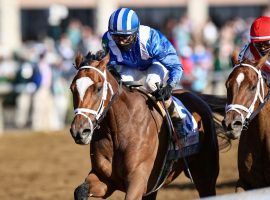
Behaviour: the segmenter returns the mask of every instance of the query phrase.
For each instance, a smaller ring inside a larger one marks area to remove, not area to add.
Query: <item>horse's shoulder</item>
[[[150,112],[155,112],[155,111],[161,115],[162,116],[164,116],[164,110],[159,102],[157,102],[151,94],[145,90],[140,88],[139,88],[137,89],[136,89],[140,96],[141,96],[146,100],[146,104],[149,109]]]

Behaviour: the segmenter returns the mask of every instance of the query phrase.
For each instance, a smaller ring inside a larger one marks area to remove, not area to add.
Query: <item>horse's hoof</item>
[[[88,200],[88,196],[89,184],[86,182],[84,182],[84,183],[80,185],[75,189],[74,194],[74,200]]]

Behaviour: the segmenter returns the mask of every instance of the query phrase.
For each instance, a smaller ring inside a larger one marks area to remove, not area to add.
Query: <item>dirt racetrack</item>
[[[72,200],[74,188],[82,182],[88,173],[91,166],[89,158],[89,146],[80,146],[74,143],[67,129],[61,132],[45,133],[10,131],[0,136],[0,200],[9,200],[13,199],[28,200]],[[220,153],[220,172],[217,185],[217,191],[218,195],[228,193],[234,193],[234,187],[237,177],[237,165],[236,161],[237,155],[237,141],[234,141],[232,147],[228,152]],[[182,175],[167,187],[160,190],[157,200],[177,200],[181,199],[185,200],[199,198],[194,186],[187,178]],[[113,200],[123,199],[124,195],[120,192],[116,192],[108,199]]]

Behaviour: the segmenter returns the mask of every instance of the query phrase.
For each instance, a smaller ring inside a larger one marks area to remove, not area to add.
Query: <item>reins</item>
[[[261,110],[269,99],[270,97],[270,93],[268,90],[268,92],[264,99],[264,102],[259,104],[258,108],[250,115],[250,117],[245,120],[245,126],[248,126],[249,124],[252,120]]]
[[[98,120],[97,119],[96,126],[98,126],[97,128],[99,128],[99,124],[101,123],[101,122],[105,117],[107,113],[113,104],[115,100],[116,100],[120,93],[119,90],[112,96],[112,97],[109,102],[108,105],[104,110],[102,114]]]

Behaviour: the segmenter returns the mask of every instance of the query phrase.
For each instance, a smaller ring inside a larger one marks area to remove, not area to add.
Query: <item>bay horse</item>
[[[98,58],[94,55],[90,54],[84,58],[81,54],[77,54],[75,61],[75,66],[78,71],[73,80],[70,87],[73,97],[73,103],[75,116],[71,124],[70,133],[77,144],[86,145],[90,143],[91,170],[83,183],[76,188],[74,192],[74,199],[85,200],[89,197],[104,198],[109,197],[116,189],[126,193],[125,200],[150,199],[156,199],[158,190],[162,185],[166,185],[173,181],[183,170],[188,178],[188,174],[182,158],[175,161],[170,169],[167,177],[159,187],[155,187],[159,176],[165,154],[168,148],[168,129],[165,118],[158,110],[151,98],[136,89],[131,89],[119,83],[107,66],[109,59],[109,54],[102,58]],[[207,104],[197,96],[188,91],[180,91],[175,91],[174,96],[180,99],[192,114],[198,125],[200,150],[199,153],[186,157],[186,161],[190,170],[196,188],[200,197],[208,196],[216,194],[215,186],[219,170],[219,151],[217,141],[217,137],[211,111]]]
[[[230,138],[235,139],[240,137],[238,149],[238,163],[239,179],[236,186],[236,192],[246,190],[270,186],[270,125],[269,121],[270,105],[269,100],[270,92],[269,88],[264,80],[261,69],[265,63],[268,56],[268,54],[255,63],[246,60],[241,62],[237,61],[237,53],[234,53],[232,57],[233,68],[226,82],[227,94],[227,102],[223,124],[227,134]]]

